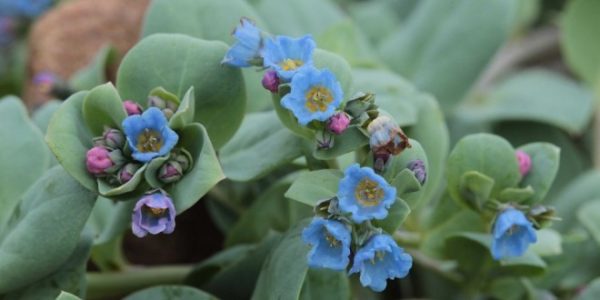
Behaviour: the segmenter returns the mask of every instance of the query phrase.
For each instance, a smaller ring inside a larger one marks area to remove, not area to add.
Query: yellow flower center
[[[321,111],[326,111],[329,104],[333,101],[333,97],[330,91],[326,88],[322,86],[315,86],[310,89],[305,95],[306,101],[305,105],[308,110],[312,112]]]
[[[373,265],[378,261],[376,260],[383,261],[386,254],[386,252],[384,251],[376,251],[375,256],[370,260]]]
[[[138,137],[137,142],[136,148],[141,152],[158,152],[162,146],[163,141],[161,136],[159,132],[152,130],[146,128]]]
[[[329,243],[330,247],[338,247],[340,245],[340,241],[339,241],[333,237],[326,229],[325,232],[325,237],[326,239]]]
[[[167,209],[165,208],[157,208],[145,206],[145,208],[146,212],[151,214],[152,216],[157,217],[161,217],[165,215],[167,211]]]
[[[303,65],[303,63],[301,60],[297,60],[289,59],[290,58],[283,60],[280,64],[281,68],[285,71],[295,70]]]
[[[355,190],[355,196],[359,203],[363,206],[373,206],[378,205],[380,201],[383,198],[384,194],[383,188],[382,190],[377,183],[369,179],[364,179],[360,181]]]

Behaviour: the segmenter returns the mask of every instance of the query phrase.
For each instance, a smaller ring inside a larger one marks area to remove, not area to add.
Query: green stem
[[[186,276],[191,272],[193,266],[161,266],[159,267],[131,267],[123,272],[97,273],[87,273],[86,277],[88,284],[87,299],[103,299],[111,297],[123,296],[137,290],[156,285],[163,284],[180,284]]]
[[[595,169],[599,169],[600,171],[600,108],[599,106],[596,110],[594,124],[594,133],[595,131],[594,138],[594,165]],[[600,98],[600,96],[597,96],[597,98]],[[599,93],[598,91],[597,94]]]
[[[400,244],[406,246],[411,246],[415,247],[419,245],[421,241],[421,236],[419,233],[411,232],[403,230],[396,230],[398,231],[394,232],[393,238]]]

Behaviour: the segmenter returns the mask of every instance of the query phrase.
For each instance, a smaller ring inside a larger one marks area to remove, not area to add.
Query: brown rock
[[[117,49],[119,59],[138,41],[144,14],[150,0],[105,0],[101,1],[91,0],[73,0],[60,5],[37,20],[33,26],[29,37],[28,78],[24,94],[24,98],[29,107],[36,107],[50,98],[32,84],[32,79],[38,72],[50,72],[56,74],[59,78],[67,79],[77,71],[89,64],[99,50],[106,45],[111,45]],[[113,69],[108,75],[109,79],[114,80],[115,73]]]

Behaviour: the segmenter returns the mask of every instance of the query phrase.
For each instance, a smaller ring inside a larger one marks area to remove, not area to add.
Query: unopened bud
[[[515,154],[517,158],[519,166],[519,171],[522,176],[523,176],[527,175],[531,168],[532,164],[530,156],[525,152],[521,150],[516,150]]]
[[[125,143],[125,138],[122,132],[116,129],[110,128],[108,128],[104,131],[102,139],[104,144],[105,145],[110,148],[116,149],[117,148],[123,148],[123,147]]]
[[[172,160],[168,160],[159,170],[159,172],[158,176],[159,180],[163,182],[164,183],[171,183],[180,180],[183,174],[183,171],[181,165],[177,162]]]
[[[412,171],[415,177],[419,182],[422,186],[426,181],[427,175],[424,162],[421,160],[417,159],[412,161],[408,164],[407,168]]]
[[[138,115],[142,113],[142,109],[140,105],[135,102],[130,100],[127,100],[123,102],[123,106],[128,115]]]
[[[136,172],[138,171],[141,166],[141,164],[133,163],[127,163],[120,169],[118,175],[118,179],[121,184],[124,184],[131,180]]]
[[[350,123],[350,116],[344,112],[338,112],[329,119],[327,124],[329,131],[335,134],[339,135],[343,133],[348,127]]]
[[[332,134],[327,130],[318,130],[315,135],[316,140],[317,144],[317,149],[329,149],[333,147],[334,143],[334,138]]]
[[[264,88],[268,90],[273,93],[277,93],[279,87],[280,81],[277,75],[277,72],[273,70],[267,70],[265,73],[261,82]]]

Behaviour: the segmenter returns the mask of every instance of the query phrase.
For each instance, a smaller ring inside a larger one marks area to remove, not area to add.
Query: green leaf
[[[473,122],[518,121],[522,120],[539,122],[558,127],[572,134],[580,134],[587,128],[593,113],[593,96],[591,92],[576,82],[557,73],[539,69],[533,69],[520,72],[510,77],[491,90],[489,94],[482,98],[477,98],[477,102],[472,104],[461,107],[459,116]]]
[[[157,300],[161,299],[180,300],[217,300],[217,298],[203,291],[190,287],[185,286],[169,285],[162,285],[149,288],[136,292],[124,298],[124,300]]]
[[[594,86],[598,86],[600,78],[600,42],[597,38],[597,29],[600,25],[600,21],[597,17],[600,12],[600,2],[592,0],[579,0],[575,1],[570,1],[566,7],[561,23],[561,47],[570,68],[574,71],[588,83]]]
[[[331,26],[341,21],[344,17],[344,13],[334,4],[328,0],[262,0],[255,5],[256,9],[271,30],[273,34],[280,34],[294,36],[301,36],[309,33],[317,36]]]
[[[592,300],[600,298],[600,278],[597,278],[592,281],[579,293],[575,299],[576,300]]]
[[[401,20],[393,9],[393,5],[395,4],[407,6],[414,5],[414,1],[379,1],[375,2],[353,2],[348,5],[348,13],[369,39],[373,45],[378,45],[382,39],[386,37],[396,29],[401,26]],[[404,9],[405,12],[410,13],[410,9]]]
[[[586,202],[596,200],[600,194],[600,171],[589,171],[572,180],[570,184],[565,188],[561,192],[556,198],[553,198],[551,203],[560,214],[562,221],[554,223],[554,227],[561,232],[565,232],[577,226],[578,211]]]
[[[3,142],[0,148],[0,208],[0,228],[4,227],[13,210],[18,204],[22,195],[44,172],[50,166],[50,157],[43,140],[43,136],[34,123],[29,120],[25,106],[17,98],[5,98],[0,101],[0,138]]]
[[[447,238],[457,233],[468,231],[485,231],[489,225],[484,223],[479,213],[460,205],[447,194],[443,194],[445,195],[439,200],[424,220],[424,225],[426,229],[424,237],[420,249],[426,254],[433,257],[441,259],[447,259],[444,250]]]
[[[127,182],[121,185],[115,187],[109,184],[105,181],[101,179],[97,180],[98,184],[98,191],[102,196],[115,198],[117,196],[121,196],[121,200],[130,200],[131,194],[126,194],[136,190],[140,185],[143,181],[144,177],[144,171],[148,165],[146,164],[136,171],[131,179]]]
[[[169,127],[176,130],[184,127],[194,121],[195,105],[194,89],[191,87],[185,94],[182,101],[179,104],[177,111],[174,114],[169,121]]]
[[[46,142],[63,168],[82,185],[86,188],[92,191],[97,191],[97,184],[96,180],[87,170],[85,164],[87,151],[92,147],[92,136],[87,127],[83,119],[82,110],[84,99],[89,92],[79,92],[69,97],[54,114],[50,122],[46,136]]]
[[[202,123],[206,128],[212,141],[217,149],[230,139],[238,128],[243,118],[246,98],[244,88],[244,83],[240,70],[220,65],[228,46],[221,42],[201,40],[178,34],[157,34],[145,38],[132,48],[124,58],[118,71],[117,82],[118,89],[124,99],[132,99],[141,104],[145,104],[149,92],[155,88],[160,86],[173,93],[181,99],[190,87],[194,87],[195,97],[195,116],[194,121]]]
[[[282,201],[285,193],[288,190],[292,183],[299,175],[298,173],[293,173],[270,185],[268,189],[261,193],[233,227],[228,232],[225,244],[227,247],[232,245],[244,243],[254,243],[258,242],[271,230],[275,230],[280,232],[284,232],[300,220],[313,215],[313,212],[311,208],[294,201]]]
[[[518,149],[523,151],[530,155],[532,165],[530,171],[526,174],[521,182],[520,186],[531,186],[536,193],[526,203],[535,203],[543,200],[550,189],[557,173],[559,168],[560,156],[560,149],[552,144],[546,143],[532,143],[519,147]]]
[[[79,299],[76,295],[83,297],[86,291],[86,285],[85,274],[91,246],[92,239],[89,231],[84,230],[78,243],[75,249],[67,260],[57,271],[42,279],[22,289],[11,292],[5,295],[3,299],[18,299],[23,300],[52,299],[56,297],[56,299],[72,299]],[[65,298],[64,294],[68,294],[72,298]]]
[[[61,292],[56,299],[57,300],[76,300],[80,299],[80,298],[72,294],[67,292],[61,291]]]
[[[600,245],[600,199],[596,198],[585,203],[578,209],[577,216],[582,225],[588,230],[596,242]]]
[[[308,219],[301,222],[289,231],[283,239],[270,255],[264,263],[256,284],[256,288],[252,296],[252,300],[289,299],[298,299],[308,270],[308,265],[306,258],[310,247],[302,240],[301,235],[303,229],[308,223]]]
[[[99,196],[88,220],[87,226],[90,227],[94,235],[94,245],[104,244],[114,239],[123,233],[131,224],[131,215],[136,201],[122,201],[114,202],[110,199]]]
[[[229,0],[225,1],[217,0],[180,0],[176,1],[164,0],[156,0],[151,3],[146,13],[142,33],[143,37],[158,33],[179,33],[207,40],[220,40],[229,43],[233,41],[231,34],[232,30],[238,25],[241,18],[246,17],[256,22],[259,27],[264,27],[264,23],[253,8],[246,1],[238,0]]]
[[[490,199],[490,196],[495,183],[494,179],[487,176],[476,171],[466,171],[461,177],[459,185],[459,189],[461,198],[466,201],[465,204],[478,211],[482,210],[484,203]]]
[[[191,169],[177,182],[171,186],[167,187],[166,190],[172,198],[178,213],[185,211],[199,200],[219,182],[225,178],[214,149],[206,131],[203,126],[197,123],[192,123],[179,132],[180,142],[177,146],[186,149],[191,155],[193,159],[193,164]]]
[[[83,102],[82,108],[83,118],[88,128],[94,136],[101,136],[103,133],[106,126],[122,130],[122,121],[128,116],[123,106],[123,103],[116,89],[110,82],[90,90]]]
[[[44,134],[46,133],[48,126],[53,115],[58,109],[63,102],[56,100],[50,100],[42,106],[34,111],[32,115],[32,120]]]
[[[507,188],[501,191],[498,196],[498,200],[502,202],[514,202],[521,203],[535,195],[535,190],[529,185],[523,188]]]
[[[410,137],[418,141],[421,145],[427,157],[427,181],[423,189],[421,205],[433,199],[437,194],[441,193],[440,188],[445,179],[445,167],[450,145],[450,139],[444,116],[437,102],[433,97],[423,94],[416,94],[408,98],[414,100],[418,108],[417,122],[409,129],[405,131]]]
[[[246,1],[238,0],[223,1],[219,0],[182,0],[178,1],[159,0],[152,1],[146,13],[143,29],[143,36],[159,33],[179,33],[206,40],[219,40],[231,45],[234,40],[231,33],[243,16],[255,22],[258,27],[268,32],[268,28],[257,13]],[[247,112],[265,111],[270,105],[270,93],[261,86],[262,72],[251,68],[242,69],[247,97]]]
[[[544,228],[536,231],[537,237],[537,242],[531,245],[530,248],[531,251],[536,254],[543,257],[560,255],[563,251],[562,250],[562,238],[560,234],[556,230],[548,228]]]
[[[186,279],[184,283],[199,287],[223,299],[249,299],[253,291],[263,264],[267,257],[279,244],[281,240],[281,235],[271,233],[266,235],[261,243],[254,245],[235,246],[224,251],[199,264],[190,274]],[[232,283],[235,283],[235,288],[231,289]]]
[[[432,93],[440,100],[445,111],[449,111],[457,102],[461,100],[507,37],[512,26],[510,23],[517,1],[496,0],[482,2],[475,0],[443,1],[428,0],[430,1],[420,1],[406,22],[381,43],[379,50],[382,58],[390,68],[414,82],[418,88]]]
[[[401,197],[412,194],[422,189],[420,183],[411,170],[406,168],[397,174],[394,178],[391,183],[396,189],[397,195]]]
[[[404,200],[400,198],[396,198],[396,200],[392,206],[388,209],[388,215],[385,219],[381,220],[373,220],[374,225],[381,228],[388,233],[392,234],[401,226],[404,221],[408,216],[410,214],[411,210],[408,204]]]
[[[335,271],[326,269],[309,269],[308,271],[298,299],[306,300],[317,299],[351,299],[351,289],[348,275],[344,272]]]
[[[474,233],[468,232],[466,233],[458,233],[449,237],[446,243],[446,252],[450,257],[458,260],[459,266],[469,272],[486,276],[490,276],[492,274],[503,276],[530,276],[542,274],[546,268],[545,262],[530,250],[520,257],[508,258],[498,261],[493,261],[490,252],[492,236],[488,234]],[[486,270],[486,266],[491,268]]]
[[[462,187],[466,187],[470,190],[476,187],[470,184],[461,182],[466,179],[463,175],[468,172],[475,171],[487,177],[493,181],[494,185],[491,191],[490,197],[494,197],[500,193],[504,188],[517,186],[521,178],[518,168],[518,163],[513,148],[507,141],[500,137],[489,134],[475,134],[464,137],[458,142],[448,158],[448,188],[451,196],[456,200],[465,203],[470,203]],[[476,184],[480,186],[480,183],[487,180],[478,180]]]
[[[346,129],[341,135],[334,135],[334,144],[332,148],[326,149],[314,149],[313,156],[318,159],[323,160],[333,159],[344,154],[349,153],[369,144],[369,139],[358,126],[351,126]]]
[[[96,196],[82,187],[61,168],[57,166],[45,173],[24,195],[20,204],[13,213],[11,219],[0,235],[0,272],[2,276],[0,283],[0,294],[23,287],[47,276],[56,271],[70,256],[77,245],[81,232],[92,209]]]
[[[308,205],[312,207],[315,206],[318,201],[329,199],[336,196],[337,194],[339,183],[343,176],[342,172],[338,170],[318,170],[301,174],[293,183],[285,194],[285,197]]]
[[[406,200],[407,204],[412,208],[416,207],[422,195],[420,191],[428,186],[429,179],[426,179],[423,189],[421,186],[420,182],[415,178],[414,173],[407,168],[410,162],[418,159],[424,163],[427,176],[429,176],[430,169],[428,159],[424,150],[419,142],[413,139],[409,139],[411,147],[406,149],[400,154],[392,157],[387,166],[384,172],[384,177],[397,188],[398,196]],[[400,179],[399,176],[403,173],[405,173]],[[411,193],[405,197],[402,196],[405,194]]]
[[[229,143],[224,146],[220,152],[220,156],[224,171],[228,178],[237,181],[247,181],[259,178],[265,175],[279,167],[292,161],[302,155],[303,142],[301,138],[295,135],[285,128],[282,127],[275,113],[271,112],[251,113],[246,116],[239,131],[234,136]]]
[[[370,67],[377,66],[379,63],[368,41],[359,28],[354,25],[350,19],[345,19],[338,23],[333,25],[316,37],[316,42],[320,48],[327,50],[342,56],[353,66],[363,66]]]
[[[109,81],[107,77],[108,69],[117,59],[117,50],[111,46],[104,46],[99,50],[94,58],[88,65],[71,76],[68,84],[77,91],[85,90],[89,90],[97,86],[105,83]]]

